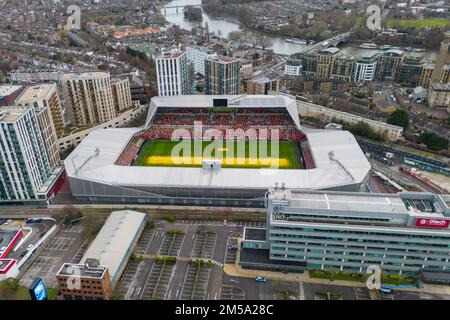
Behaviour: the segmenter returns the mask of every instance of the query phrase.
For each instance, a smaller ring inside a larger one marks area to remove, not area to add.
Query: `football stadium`
[[[189,205],[264,207],[264,196],[268,188],[276,185],[289,188],[358,191],[366,179],[370,165],[353,136],[348,131],[312,129],[301,127],[296,101],[285,95],[264,95],[217,96],[195,95],[191,96],[152,97],[144,127],[136,128],[103,129],[92,131],[69,156],[65,161],[72,194],[81,201]]]

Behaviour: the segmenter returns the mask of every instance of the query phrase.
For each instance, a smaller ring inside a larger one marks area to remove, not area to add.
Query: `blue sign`
[[[47,300],[47,294],[46,289],[42,280],[43,279],[37,278],[36,278],[33,282],[29,290],[32,300]]]

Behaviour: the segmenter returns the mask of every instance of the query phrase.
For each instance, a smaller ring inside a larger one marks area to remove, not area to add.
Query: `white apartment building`
[[[101,72],[90,72],[88,73],[78,73],[64,74],[61,80],[65,99],[69,107],[70,118],[73,125],[80,126],[86,126],[103,123],[115,118],[116,113],[112,91],[111,82],[109,73]]]
[[[362,57],[357,60],[354,67],[352,75],[352,82],[364,82],[373,81],[375,77],[378,57],[375,54],[374,56],[368,57]]]
[[[5,201],[14,201],[40,199],[45,198],[45,191],[47,190],[49,181],[52,177],[52,171],[48,155],[38,122],[34,107],[5,107],[0,110],[0,200]]]
[[[292,76],[300,76],[302,72],[302,64],[301,60],[295,60],[291,59],[287,61],[285,65],[285,71],[284,69],[285,75]]]
[[[211,57],[213,57],[217,56],[217,53],[205,47],[199,46],[188,46],[186,49],[187,56],[189,60],[193,62],[193,65],[195,74],[200,74],[204,76],[205,74],[205,60]]]
[[[132,107],[132,103],[130,85],[128,78],[122,79],[113,79],[112,84],[111,82],[112,87],[112,91],[114,103],[117,112],[121,112]]]
[[[193,93],[194,87],[193,63],[188,58],[186,52],[177,50],[164,54],[156,59],[156,68],[158,88],[158,92],[160,96],[188,95]]]

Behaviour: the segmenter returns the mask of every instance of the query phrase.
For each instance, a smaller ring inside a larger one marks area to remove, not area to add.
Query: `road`
[[[427,188],[423,185],[419,183],[408,176],[399,171],[397,166],[388,167],[372,159],[369,160],[373,169],[382,173],[393,180],[397,182],[403,186],[413,186],[421,191],[426,192],[433,192]]]

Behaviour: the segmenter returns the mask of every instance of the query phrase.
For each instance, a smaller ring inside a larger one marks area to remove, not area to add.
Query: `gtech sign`
[[[432,228],[448,228],[450,221],[450,220],[441,219],[429,218],[418,218],[417,217],[415,226],[417,227]]]

